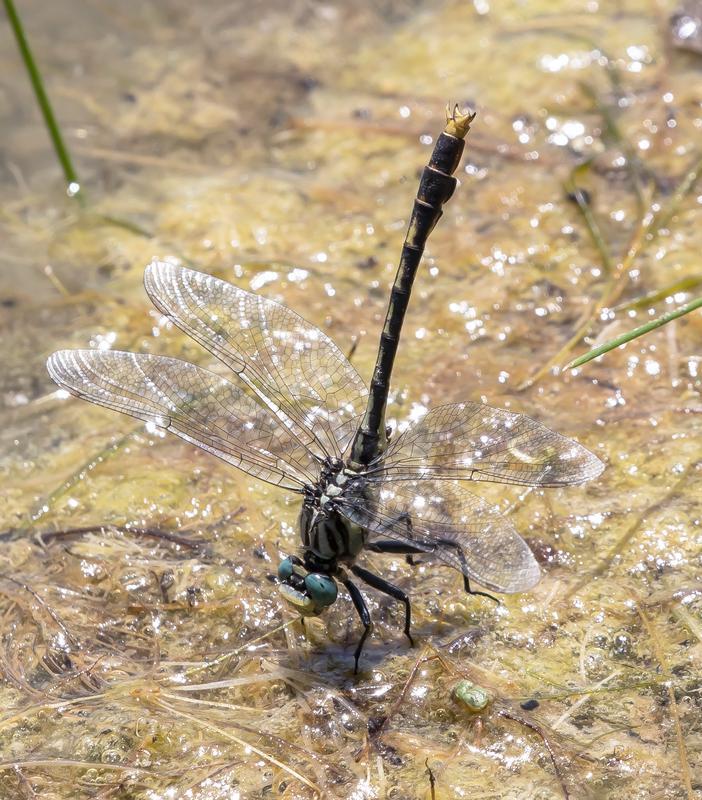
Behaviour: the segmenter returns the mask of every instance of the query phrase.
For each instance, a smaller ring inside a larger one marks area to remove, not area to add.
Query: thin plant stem
[[[85,200],[81,190],[81,183],[73,164],[44,86],[42,77],[25,34],[21,19],[15,7],[14,0],[3,0],[7,15],[32,86],[50,138],[64,174],[68,195],[75,198],[83,205]]]
[[[625,256],[613,269],[599,299],[595,302],[583,317],[575,332],[556,354],[549,359],[537,372],[522,383],[517,389],[521,391],[528,388],[538,381],[555,366],[561,362],[589,331],[592,326],[593,322],[603,309],[611,307],[620,297],[628,282],[628,273],[646,237],[646,233],[653,217],[649,214],[645,214],[640,219],[627,247]]]
[[[620,130],[612,106],[603,101],[593,87],[585,83],[580,83],[580,88],[589,98],[601,116],[607,133],[613,142],[620,147],[627,161],[628,169],[636,196],[639,212],[641,213],[645,207],[645,183],[641,159],[632,145],[623,135]],[[616,93],[621,92],[621,83],[618,69],[606,69],[612,91]]]
[[[617,558],[624,553],[634,539],[640,532],[645,523],[661,510],[667,506],[673,498],[678,497],[687,483],[694,476],[702,461],[696,461],[689,465],[680,479],[663,496],[647,506],[638,516],[595,568],[581,577],[579,581],[568,590],[560,602],[564,605],[570,601],[572,597],[578,593],[585,587],[609,571]]]
[[[681,203],[694,187],[702,172],[702,157],[697,155],[691,166],[683,176],[667,203],[655,214],[650,209],[653,188],[650,184],[642,187],[637,175],[633,175],[640,211],[639,221],[624,256],[610,273],[609,280],[599,300],[593,305],[565,345],[537,371],[518,386],[518,392],[530,387],[561,362],[588,332],[597,316],[603,309],[612,307],[626,289],[629,279],[628,272],[642,249],[656,238],[661,229],[665,227],[677,212]],[[573,171],[565,187],[572,191],[594,244],[601,256],[603,268],[607,272],[611,264],[607,248],[596,221],[575,182],[577,169]],[[610,120],[605,120],[611,133],[617,134],[616,138],[625,143],[616,128],[609,125]],[[602,106],[600,112],[605,113]]]
[[[24,31],[24,26],[15,6],[14,0],[2,0],[23,61],[31,83],[49,136],[64,174],[67,194],[77,200],[84,208],[86,200],[80,179],[75,168],[45,88],[42,76]],[[122,228],[134,234],[147,238],[153,238],[153,233],[135,223],[108,215],[98,215],[98,220],[105,224]]]
[[[702,275],[694,275],[680,280],[633,300],[621,304],[615,307],[612,311],[619,312],[645,308],[649,308],[663,300],[674,297],[677,293],[685,293],[697,288],[702,285]]]
[[[172,714],[187,720],[191,723],[239,745],[246,750],[254,753],[265,761],[286,772],[291,776],[305,785],[321,796],[322,792],[319,787],[296,770],[273,756],[269,753],[238,737],[221,727],[179,710],[156,698],[154,703]]]
[[[600,255],[604,269],[609,275],[613,270],[614,265],[610,252],[593,211],[586,195],[577,185],[576,176],[590,165],[586,163],[578,166],[573,170],[564,184],[565,189],[577,205],[581,213],[593,241]]]
[[[606,342],[570,362],[564,369],[574,369],[620,346],[625,344],[697,309],[702,307],[702,298],[698,298],[682,308],[665,314],[660,317]]]
[[[674,689],[668,682],[666,688],[671,716],[673,721],[676,737],[680,767],[680,779],[688,800],[694,800],[695,794],[692,785],[692,780],[687,750]],[[658,634],[654,625],[645,612],[640,602],[637,606],[638,613],[651,641],[653,652],[663,672],[670,672],[668,661]]]
[[[694,187],[702,171],[702,156],[698,155],[690,168],[685,174],[675,189],[668,202],[656,215],[651,224],[647,233],[647,239],[653,239],[660,229],[666,226],[673,216],[676,214],[681,203],[687,195]]]
[[[628,682],[621,683],[611,686],[604,685],[600,683],[595,686],[590,686],[577,689],[575,688],[556,693],[540,692],[530,693],[514,699],[521,702],[534,698],[540,702],[555,702],[582,696],[595,697],[602,697],[613,694],[620,694],[637,691],[643,689],[656,689],[671,682],[674,676],[658,672],[655,677]],[[531,672],[529,674],[540,679],[544,677]]]
[[[266,632],[260,636],[246,642],[245,644],[234,650],[223,654],[211,660],[199,665],[186,670],[184,674],[188,676],[197,672],[222,664],[225,660],[230,659],[261,641],[282,630],[288,627],[297,620],[292,619]]]
[[[109,215],[98,214],[97,216],[97,220],[107,225],[118,227],[123,229],[138,236],[149,239],[154,238],[154,234],[150,231],[134,222]]]
[[[104,447],[86,461],[65,480],[44,499],[39,502],[30,513],[31,517],[31,524],[43,517],[52,510],[57,500],[61,498],[66,492],[84,478],[86,473],[90,472],[94,468],[119,452],[144,428],[142,424],[134,427],[115,441]]]
[[[194,550],[204,549],[204,544],[189,539],[174,532],[155,528],[134,528],[126,526],[114,525],[107,523],[52,531],[48,531],[35,534],[36,540],[45,545],[53,541],[82,536],[93,533],[102,533],[113,531],[123,535],[141,537],[164,541]]]
[[[557,720],[550,725],[552,730],[556,731],[581,707],[590,699],[591,693],[586,692],[572,705],[567,708]],[[621,674],[621,670],[615,670],[593,686],[596,690],[601,688],[613,679]]]

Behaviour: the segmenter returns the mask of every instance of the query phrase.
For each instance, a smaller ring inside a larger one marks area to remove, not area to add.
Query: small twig
[[[188,676],[200,671],[208,669],[220,665],[225,661],[232,658],[253,645],[288,627],[296,622],[295,618],[286,622],[243,644],[234,650],[223,654],[212,660],[186,670],[184,674]]]
[[[433,772],[431,768],[428,763],[428,757],[425,761],[426,772],[428,775],[430,786],[430,794],[431,800],[436,800],[436,794],[435,790],[436,780]]]
[[[501,708],[496,711],[498,715],[511,720],[531,729],[540,737],[549,755],[557,779],[565,800],[570,800],[571,795],[559,768],[555,753],[551,744],[542,727],[538,724],[505,708]]]
[[[76,650],[80,650],[81,646],[79,640],[73,635],[54,610],[31,586],[4,573],[0,573],[0,579],[3,579],[28,592],[46,612],[63,633],[67,640]]]
[[[15,771],[18,777],[20,785],[25,793],[27,800],[35,800],[38,796],[31,784],[18,765],[14,767]]]
[[[619,683],[615,686],[610,687],[601,685],[550,693],[539,692],[526,695],[517,699],[521,701],[534,699],[541,703],[547,701],[560,701],[575,697],[581,697],[585,695],[605,696],[611,694],[620,694],[627,691],[656,688],[670,680],[670,676],[659,676],[654,679],[639,680],[625,683]]]
[[[113,531],[126,535],[132,535],[162,540],[192,549],[200,549],[206,546],[202,543],[191,540],[172,532],[153,528],[137,528],[108,524],[103,524],[52,531],[42,532],[35,534],[36,539],[42,544],[61,539],[93,533],[102,533],[106,531]]]
[[[116,764],[85,760],[75,759],[49,758],[30,758],[23,759],[0,761],[0,772],[7,769],[26,768],[54,768],[63,769],[70,767],[81,770],[94,769],[125,772],[135,771],[144,774],[162,777],[163,773],[151,769],[130,764]]]

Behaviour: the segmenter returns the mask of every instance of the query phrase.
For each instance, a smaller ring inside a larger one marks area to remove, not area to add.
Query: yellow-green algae
[[[0,28],[3,144],[0,275],[2,359],[0,614],[1,798],[428,798],[430,764],[439,798],[699,798],[702,794],[702,607],[700,509],[700,315],[691,315],[575,373],[534,376],[585,322],[593,345],[668,309],[665,290],[702,274],[699,188],[686,193],[659,232],[647,228],[651,204],[666,205],[700,154],[699,60],[671,49],[665,34],[672,3],[537,2],[281,4],[208,2],[114,3],[23,3],[25,23],[89,196],[86,213],[68,199],[6,28]],[[43,366],[54,348],[87,345],[170,353],[206,363],[208,358],[150,309],[141,286],[142,269],[153,255],[170,255],[284,302],[326,330],[368,377],[416,181],[448,101],[477,104],[459,187],[431,241],[408,316],[389,413],[398,421],[426,406],[469,398],[524,411],[593,448],[609,465],[599,481],[579,489],[528,493],[475,486],[510,513],[541,559],[545,577],[533,592],[494,603],[465,596],[455,572],[373,556],[368,561],[412,593],[418,649],[407,649],[396,605],[369,593],[377,625],[358,677],[351,675],[358,625],[347,598],[303,630],[284,610],[267,576],[296,544],[294,501],[174,439],[155,436],[116,415],[57,397]],[[587,189],[604,248],[599,247],[565,188],[580,160],[591,162],[577,184]],[[450,696],[460,679],[482,686],[495,699],[483,716],[465,715]],[[623,276],[616,304],[660,292],[654,306],[592,315],[613,274]],[[147,236],[105,222],[105,215],[138,223]],[[146,534],[145,529],[178,533],[191,545]],[[91,533],[38,537],[93,526]]]
[[[484,710],[490,702],[490,695],[483,688],[465,679],[461,679],[456,685],[453,690],[454,696],[466,709],[472,713],[478,713]]]

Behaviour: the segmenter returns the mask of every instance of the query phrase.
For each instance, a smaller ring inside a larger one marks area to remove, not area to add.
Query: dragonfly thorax
[[[323,463],[319,479],[316,483],[305,486],[303,503],[299,519],[299,525],[303,551],[303,559],[293,556],[284,560],[279,567],[280,591],[287,603],[304,616],[315,616],[335,601],[337,594],[335,578],[340,576],[340,563],[350,565],[363,548],[365,541],[363,529],[342,515],[339,509],[341,498],[353,479],[339,459],[326,459]]]
[[[311,507],[329,510],[334,506],[333,501],[342,495],[345,489],[353,479],[354,473],[345,467],[344,461],[328,458],[323,462],[319,478],[315,484],[309,484],[304,487],[304,502]]]
[[[317,484],[306,486],[299,522],[300,536],[306,559],[312,558],[317,566],[326,565],[326,570],[331,574],[337,569],[338,563],[351,564],[363,548],[365,542],[364,531],[340,512],[342,498],[354,481],[353,475],[349,473],[342,461],[329,459],[324,462]]]

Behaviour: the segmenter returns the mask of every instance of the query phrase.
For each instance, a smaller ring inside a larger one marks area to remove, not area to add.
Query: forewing
[[[359,375],[336,345],[321,331],[284,306],[213,277],[162,261],[154,261],[145,270],[145,287],[150,297],[160,311],[256,389],[276,415],[295,430],[297,437],[319,456],[342,456],[356,430],[356,421],[364,409],[367,389]]]
[[[48,372],[56,383],[76,396],[145,421],[172,432],[229,463],[262,480],[297,491],[306,483],[313,483],[319,475],[318,464],[271,412],[261,406],[240,387],[213,373],[181,360],[153,355],[113,351],[81,350],[63,350],[51,355],[47,363]]]
[[[507,518],[496,509],[455,482],[427,480],[373,483],[358,482],[339,498],[339,505],[344,516],[368,530],[373,538],[389,538],[413,544],[460,571],[480,585],[501,593],[514,593],[528,590],[539,581],[540,571],[533,554]],[[457,547],[464,553],[462,559]]]
[[[421,420],[390,442],[382,460],[370,470],[369,479],[413,480],[421,477],[464,480],[479,480],[521,485],[551,487],[581,483],[599,475],[605,466],[595,455],[578,443],[553,431],[529,417],[477,403],[463,403],[434,408]]]

